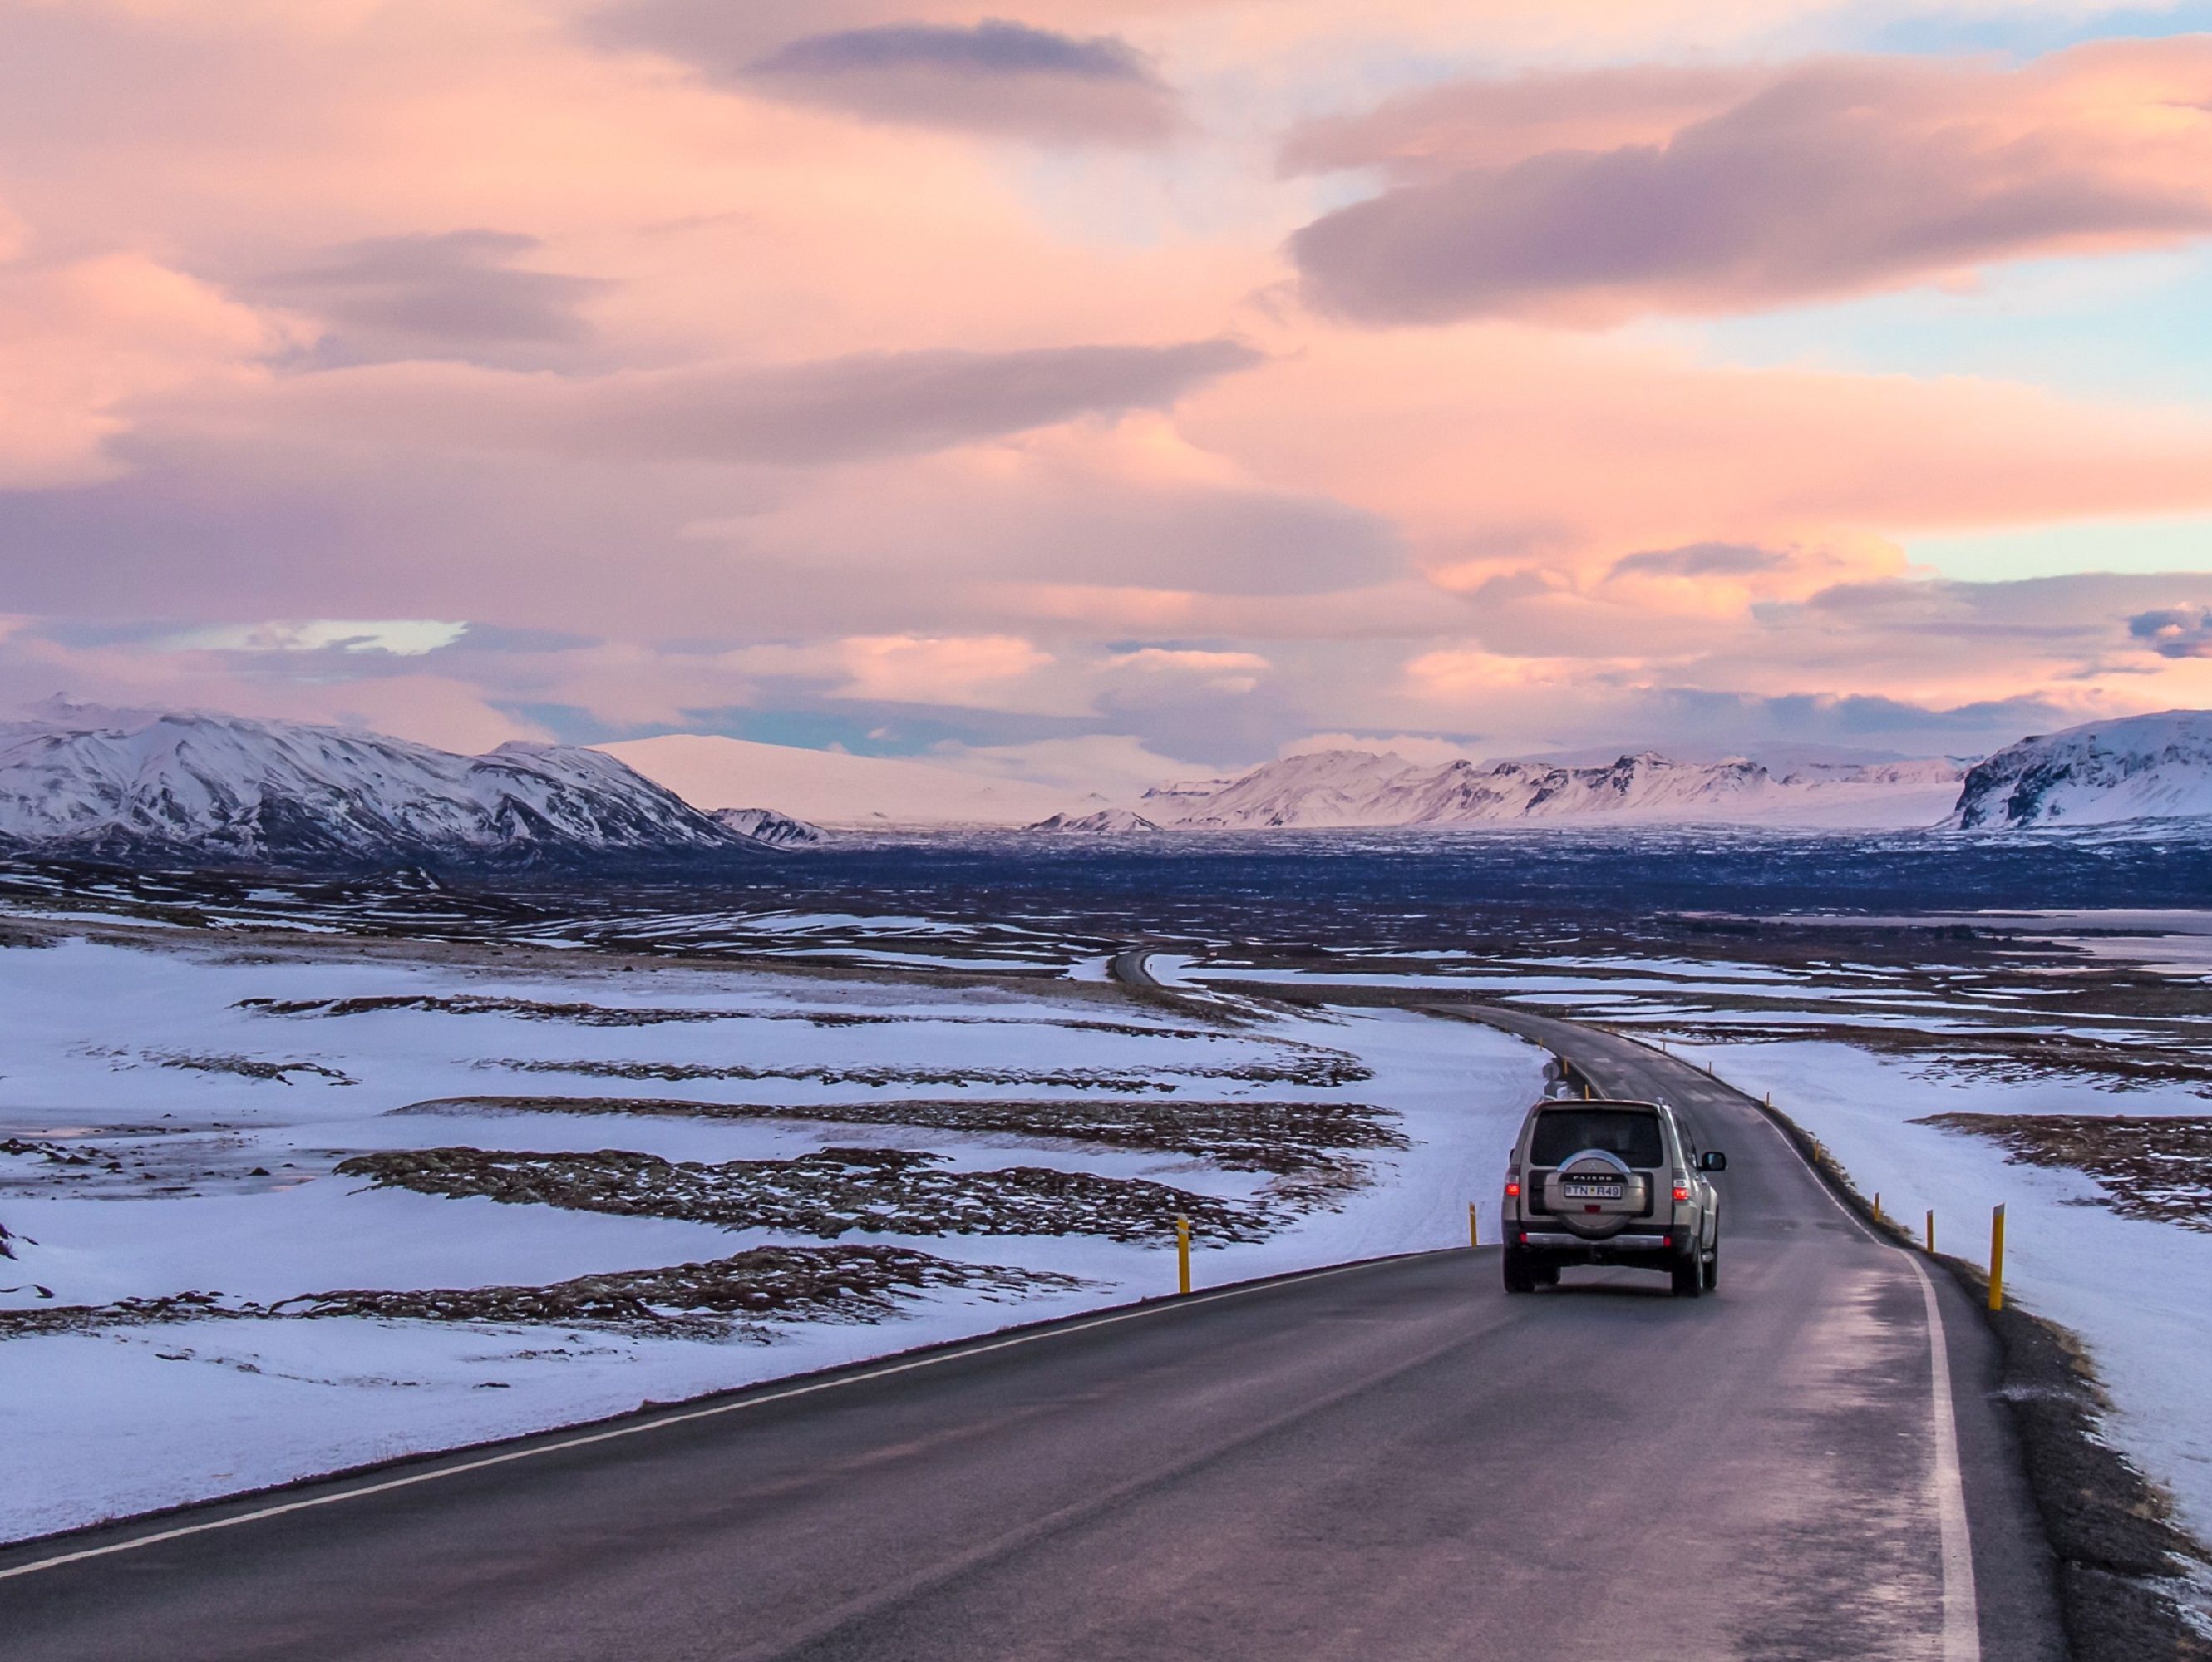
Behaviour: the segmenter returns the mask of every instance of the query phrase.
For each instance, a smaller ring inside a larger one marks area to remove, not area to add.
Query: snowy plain
[[[1514,1123],[1542,1083],[1543,1054],[1500,1034],[1397,1012],[1326,1014],[1203,1030],[1092,984],[1036,980],[948,989],[909,980],[689,968],[617,972],[582,952],[517,965],[356,953],[340,943],[275,947],[168,931],[0,948],[0,1134],[33,1152],[0,1155],[0,1218],[15,1256],[0,1259],[0,1311],[206,1292],[262,1304],[313,1292],[544,1284],[581,1275],[709,1260],[763,1244],[821,1245],[816,1237],[370,1188],[330,1168],[364,1150],[449,1145],[557,1152],[616,1148],[689,1161],[791,1157],[830,1146],[884,1145],[937,1153],[962,1170],[1043,1165],[1243,1198],[1263,1179],[1185,1155],[913,1126],[406,1108],[480,1096],[631,1094],[793,1105],[908,1096],[1089,1099],[1097,1088],[1028,1082],[863,1087],[808,1077],[632,1083],[510,1068],[504,1062],[1116,1071],[1206,1099],[1335,1098],[1389,1109],[1410,1146],[1364,1155],[1368,1183],[1252,1245],[1197,1244],[1200,1285],[1463,1240],[1468,1201],[1496,1193]],[[759,1339],[650,1336],[590,1326],[244,1317],[0,1336],[0,1538],[17,1538],[393,1457],[546,1428],[1173,1290],[1172,1245],[1071,1236],[855,1236],[957,1260],[1079,1275],[1080,1289],[1021,1294],[936,1291],[876,1323],[781,1322]],[[1373,1077],[1340,1087],[1290,1088],[1224,1075],[1317,1046],[1352,1055]],[[281,1016],[240,1001],[423,997],[495,1003]],[[708,1019],[612,1026],[564,1019],[545,1007],[681,1011]],[[84,1146],[120,1154],[118,1172],[55,1166],[35,1150]],[[283,1064],[278,1077],[253,1077],[209,1062]]]

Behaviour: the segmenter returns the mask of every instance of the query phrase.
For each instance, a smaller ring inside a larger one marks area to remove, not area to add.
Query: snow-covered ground
[[[1305,1214],[1256,1245],[1198,1244],[1200,1285],[1463,1239],[1467,1202],[1496,1192],[1512,1126],[1541,1083],[1542,1054],[1489,1031],[1387,1011],[1208,1030],[1089,985],[1034,982],[986,989],[691,969],[617,972],[580,951],[553,968],[351,953],[339,946],[284,953],[169,930],[135,943],[0,947],[0,1148],[16,1138],[31,1152],[0,1153],[0,1311],[209,1292],[259,1305],[308,1293],[523,1285],[715,1259],[763,1244],[822,1245],[817,1238],[369,1187],[331,1168],[362,1151],[452,1145],[555,1152],[614,1148],[700,1162],[794,1156],[828,1146],[884,1145],[937,1153],[959,1171],[1041,1166],[1160,1182],[1206,1196],[1249,1197],[1266,1180],[1196,1158],[1058,1139],[895,1125],[404,1108],[442,1099],[535,1094],[810,1105],[904,1098],[1096,1101],[1109,1093],[1078,1083],[857,1084],[805,1076],[808,1068],[1091,1070],[1152,1077],[1155,1098],[1364,1102],[1393,1111],[1410,1147],[1361,1156],[1373,1179],[1334,1209]],[[0,1336],[0,1538],[15,1538],[378,1459],[534,1429],[1173,1289],[1171,1245],[1074,1235],[844,1238],[909,1246],[948,1260],[1077,1275],[1083,1288],[1021,1294],[937,1291],[878,1323],[778,1323],[770,1341],[651,1336],[591,1326],[245,1317]],[[796,1077],[644,1082],[501,1065],[567,1062],[785,1068]],[[1352,1054],[1374,1077],[1320,1088],[1230,1076],[1320,1047]],[[240,1001],[428,997],[479,1001],[465,1010],[377,1008],[353,1014],[273,1014]],[[613,1026],[563,1016],[554,1006],[692,1012],[712,1019]],[[107,1150],[119,1168],[55,1165],[42,1149]]]
[[[1952,1075],[1837,1043],[1676,1044],[1671,1048],[1741,1088],[1764,1094],[1827,1147],[1863,1193],[1880,1195],[1886,1212],[1918,1229],[1928,1209],[1936,1210],[1938,1250],[1987,1263],[1992,1207],[2007,1207],[2006,1285],[2014,1300],[2083,1336],[2117,1408],[2106,1430],[2143,1469],[2171,1487],[2186,1522],[2201,1538],[2212,1534],[2212,1418],[2203,1392],[2203,1362],[2212,1347],[2212,1234],[2165,1222],[2127,1218],[2101,1202],[2100,1184],[2082,1172],[2008,1162],[2004,1148],[1982,1135],[1911,1122],[1936,1113],[2203,1115],[2204,1098],[2185,1089],[2136,1089],[2117,1098],[2065,1079],[2001,1083]]]

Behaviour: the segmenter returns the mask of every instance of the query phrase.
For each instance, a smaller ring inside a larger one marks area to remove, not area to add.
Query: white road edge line
[[[1942,1652],[1943,1662],[1980,1662],[1978,1602],[1957,1442],[1955,1415],[1944,1328],[1936,1292],[1924,1267],[1908,1252],[1907,1260],[1918,1279],[1924,1302],[1930,1345],[1934,1454],[1931,1483],[1939,1521],[1944,1593]]]
[[[1052,1328],[977,1344],[852,1374],[694,1409],[393,1478],[352,1486],[328,1494],[258,1508],[224,1518],[180,1526],[0,1569],[0,1581],[359,1498],[386,1493],[498,1466],[645,1434],[671,1426],[708,1419],[1170,1312],[1270,1291],[1292,1282],[1307,1282],[1353,1271],[1378,1261],[1368,1260],[1159,1302]]]
[[[1930,1488],[1938,1520],[1943,1602],[1942,1662],[1982,1662],[1977,1583],[1973,1566],[1970,1527],[1965,1501],[1947,1340],[1937,1294],[1925,1268],[1911,1251],[1880,1236],[1844,1203],[1795,1141],[1747,1093],[1718,1081],[1723,1087],[1735,1092],[1759,1113],[1759,1120],[1807,1170],[1821,1192],[1865,1239],[1900,1252],[1917,1276],[1923,1296],[1930,1348],[1931,1414],[1933,1444]]]

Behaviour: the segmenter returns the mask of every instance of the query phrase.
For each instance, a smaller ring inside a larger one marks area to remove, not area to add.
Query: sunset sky
[[[706,732],[1107,784],[1249,764],[1336,734],[1437,759],[1651,746],[1695,755],[1794,746],[1963,755],[2101,715],[2212,705],[2212,5],[1808,3],[1758,0],[10,0],[0,21],[0,706],[69,696],[358,723],[450,746]]]

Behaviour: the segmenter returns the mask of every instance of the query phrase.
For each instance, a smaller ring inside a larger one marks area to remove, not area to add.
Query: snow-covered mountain
[[[1940,819],[1955,803],[1962,768],[1947,759],[1867,764],[1816,764],[1778,776],[1756,761],[1685,763],[1646,752],[1589,768],[1517,761],[1418,765],[1395,754],[1334,749],[1285,757],[1216,787],[1185,782],[1147,794],[1139,810],[1176,828],[1444,826],[1607,819],[1681,823],[1718,822],[1873,829],[1929,825]]]
[[[2212,711],[2174,711],[2083,725],[2051,735],[2030,737],[1994,754],[1967,772],[1954,821],[1963,829],[2102,824],[2154,818],[2212,816]]]
[[[822,845],[831,840],[830,833],[805,821],[769,809],[754,808],[724,808],[714,810],[709,817],[725,828],[757,843],[774,848],[805,848]]]
[[[1108,808],[1085,814],[1056,813],[1024,829],[1034,832],[1115,835],[1157,832],[1163,828],[1155,822],[1125,808]]]
[[[593,750],[517,741],[471,758],[366,732],[210,714],[112,710],[56,703],[31,720],[0,723],[0,846],[11,851],[143,862],[239,862],[305,868],[484,864],[503,868],[650,861],[731,854],[764,845],[718,823],[613,758]]]

